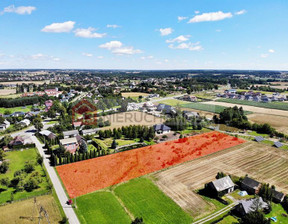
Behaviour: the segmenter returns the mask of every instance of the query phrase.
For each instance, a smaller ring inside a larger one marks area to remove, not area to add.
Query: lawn
[[[231,99],[218,99],[217,102],[223,102],[236,104],[252,106],[264,108],[273,109],[284,110],[288,110],[288,103],[278,102],[274,102],[266,103],[250,101],[245,100]]]
[[[36,155],[37,157],[36,149],[32,148],[30,149],[26,149],[22,151],[15,151],[7,152],[6,155],[8,155],[4,158],[9,161],[9,170],[4,174],[0,174],[0,179],[7,177],[11,180],[13,178],[14,172],[23,169],[26,161],[32,161],[36,163]],[[35,164],[35,171],[38,171],[41,175],[42,182],[39,184],[39,188],[32,191],[33,192],[28,192],[24,190],[22,192],[18,192],[14,194],[14,200],[24,199],[30,197],[41,195],[50,191],[47,189],[48,185],[45,175],[44,171],[41,166],[37,164],[36,166]],[[11,194],[14,190],[14,188],[1,186],[1,191],[0,204],[2,204],[10,200]],[[28,179],[30,175],[29,175],[25,178]]]
[[[90,223],[113,224],[115,223],[120,224],[126,224],[131,223],[131,219],[127,214],[114,195],[110,192],[97,192],[85,195],[77,198],[76,200],[77,208],[75,210],[79,219],[82,224]]]
[[[219,114],[221,112],[228,107],[217,105],[208,104],[198,103],[189,103],[187,104],[182,104],[181,107],[184,108],[189,108],[197,110],[205,111]],[[253,113],[249,111],[244,111],[244,112],[246,115],[251,114]]]
[[[218,114],[223,111],[223,110],[228,107],[216,105],[214,105],[199,103],[189,103],[185,104],[182,104],[181,107],[185,108],[189,108],[197,110],[205,111],[214,113],[218,113]]]
[[[218,224],[227,224],[238,223],[238,220],[232,216],[230,214],[228,217],[227,215],[224,219],[217,223]]]
[[[250,135],[255,136],[261,136],[265,138],[269,137],[269,135],[267,134],[262,134],[256,132],[256,131],[252,131],[247,133]]]
[[[117,146],[121,146],[131,144],[136,142],[138,142],[134,140],[118,139],[115,141],[117,142]],[[113,141],[113,140],[112,138],[108,138],[102,141],[106,144],[107,147],[111,147],[111,145]]]
[[[281,214],[286,214],[287,216],[287,214],[281,205],[282,204],[278,204],[272,203],[272,212],[271,212],[265,216],[268,218],[277,216],[276,217],[277,219],[277,223],[285,224],[288,223],[288,217],[285,217]],[[273,223],[272,221],[271,223]]]
[[[169,224],[188,223],[192,223],[192,218],[186,213],[171,199],[164,194],[158,187],[154,185],[152,181],[146,178],[139,178],[128,181],[130,182],[118,186],[115,190],[116,195],[120,198],[131,213],[136,217],[142,217],[145,224],[165,223]]]
[[[12,113],[20,111],[23,112],[27,112],[31,111],[32,107],[32,105],[29,106],[17,107],[8,108],[0,107],[0,113],[3,114],[6,112],[4,111],[10,111],[8,112]]]
[[[21,223],[38,223],[38,219],[33,222],[29,220],[21,219],[19,219],[20,216],[29,217],[33,216],[38,218],[39,214],[36,210],[34,203],[34,198],[30,199],[10,204],[3,206],[1,206],[0,213],[0,223],[2,224]],[[36,197],[36,201],[39,209],[39,205],[41,204],[48,214],[50,223],[58,223],[60,222],[62,218],[61,213],[57,205],[55,200],[52,195],[47,195],[43,196]],[[47,223],[47,222],[46,218],[43,218],[40,223],[42,224]]]
[[[180,108],[183,104],[187,104],[187,101],[185,101],[174,99],[167,99],[169,100],[158,101],[156,102],[160,104],[160,103],[169,105],[174,106],[180,106]]]

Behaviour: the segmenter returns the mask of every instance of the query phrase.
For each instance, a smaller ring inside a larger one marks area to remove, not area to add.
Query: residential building
[[[254,212],[257,208],[261,210],[264,210],[269,208],[268,204],[265,202],[263,200],[260,196],[259,198],[257,198],[246,200],[241,200],[238,205],[235,206],[235,211],[238,215],[243,216],[250,213],[250,212]]]
[[[79,131],[77,130],[72,130],[68,131],[64,131],[63,133],[64,139],[68,138],[75,137],[78,135],[79,135]]]
[[[155,133],[156,134],[166,134],[170,132],[171,130],[171,128],[163,124],[158,124],[153,126]]]
[[[5,121],[1,124],[0,125],[0,132],[1,130],[5,130],[10,126],[10,122],[6,120],[3,120]]]
[[[62,145],[66,150],[67,151],[68,151],[73,154],[75,153],[78,148],[79,145],[77,140],[76,137],[71,137],[73,138],[67,138],[60,140],[60,145]]]
[[[217,196],[220,192],[220,194],[224,194],[229,193],[234,191],[235,184],[233,182],[229,176],[226,176],[224,177],[211,182],[206,185],[206,188],[212,192],[214,192]]]

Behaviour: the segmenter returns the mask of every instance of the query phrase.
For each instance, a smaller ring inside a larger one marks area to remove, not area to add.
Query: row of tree
[[[142,138],[147,141],[152,140],[155,136],[154,128],[153,127],[149,127],[142,125],[131,125],[129,126],[124,126],[121,128],[117,128],[119,129],[114,128],[113,130],[106,130],[104,131],[100,130],[98,134],[101,139],[114,137],[112,138],[116,139],[120,139],[122,136],[129,139]]]

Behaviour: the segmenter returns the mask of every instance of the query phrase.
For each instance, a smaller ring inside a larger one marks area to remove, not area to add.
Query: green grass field
[[[151,180],[144,178],[138,178],[130,181],[115,188],[115,192],[117,196],[121,199],[130,212],[136,217],[142,217],[145,224],[165,223],[170,224],[176,224],[180,223],[183,224],[192,222],[192,218],[186,213],[173,201],[168,197],[156,186],[155,186]]]
[[[126,213],[114,195],[110,192],[96,192],[94,193],[88,194],[77,198],[76,201],[77,205],[77,209],[75,209],[77,215],[80,220],[81,224],[99,223],[104,224],[115,224],[113,223],[122,224],[127,224],[131,223],[130,217]]]
[[[181,107],[185,108],[189,108],[197,110],[208,111],[206,112],[218,113],[218,114],[223,111],[223,110],[228,107],[226,107],[217,105],[213,105],[200,103],[190,103],[186,104],[182,104]]]
[[[189,103],[187,104],[182,104],[181,107],[184,108],[189,108],[197,110],[205,111],[219,114],[221,112],[228,107],[217,105],[206,104],[200,103]],[[252,114],[252,112],[248,111],[244,111],[245,115]]]
[[[33,149],[26,149],[22,151],[15,151],[7,152],[6,155],[8,155],[4,158],[9,161],[9,170],[4,174],[0,174],[0,179],[7,177],[11,180],[13,178],[14,172],[23,169],[26,161],[32,161],[36,163],[36,155],[37,157],[36,149],[32,148]],[[41,166],[37,164],[36,166],[35,164],[35,171],[38,171],[41,175],[42,183],[39,184],[39,188],[32,191],[33,192],[28,192],[24,190],[20,192],[15,193],[14,196],[14,200],[24,199],[30,197],[41,195],[50,191],[47,189],[48,185],[45,175],[44,171]],[[9,187],[9,188],[0,185],[1,192],[0,203],[1,204],[5,203],[5,202],[10,200],[11,192],[13,192],[14,188]],[[29,178],[30,175],[29,175],[25,178]]]
[[[157,103],[161,104],[159,103],[170,105],[176,107],[176,106],[180,106],[180,108],[183,104],[187,104],[188,101],[184,101],[175,99],[167,99],[169,100],[157,101]]]
[[[4,111],[10,111],[8,112],[12,113],[20,111],[23,112],[27,112],[31,111],[32,105],[28,106],[22,107],[16,107],[8,108],[0,107],[0,113],[3,114],[6,112]]]
[[[281,214],[286,214],[287,216],[287,214],[281,205],[282,204],[278,204],[272,203],[272,212],[266,215],[267,218],[274,217],[276,216],[277,220],[277,223],[284,224],[288,223],[288,217],[285,217]],[[273,223],[272,221],[271,223]]]
[[[288,110],[288,103],[278,102],[274,102],[266,103],[250,101],[245,100],[231,99],[218,99],[217,102],[223,102],[235,104],[245,105],[258,107],[272,109],[284,110]]]

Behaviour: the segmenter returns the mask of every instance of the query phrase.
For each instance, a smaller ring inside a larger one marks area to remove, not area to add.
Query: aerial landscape
[[[2,0],[0,6],[0,224],[194,224],[268,224],[273,223],[288,224],[288,64],[286,55],[288,51],[288,31],[284,26],[288,21],[288,2],[281,0],[243,1],[181,0],[177,1],[157,0],[101,0],[71,1]]]

